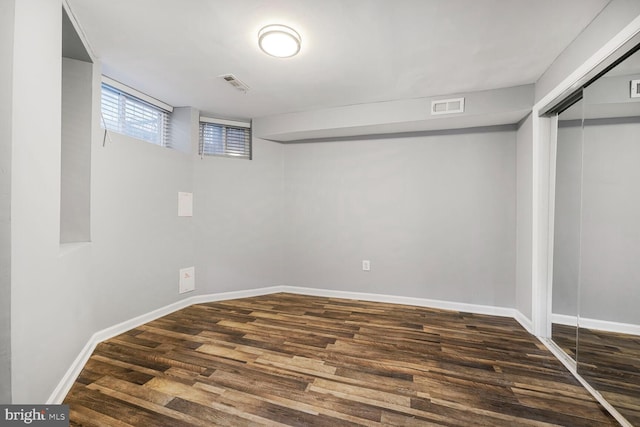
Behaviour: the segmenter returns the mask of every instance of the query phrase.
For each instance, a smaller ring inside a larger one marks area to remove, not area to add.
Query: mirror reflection
[[[553,341],[577,361],[577,371],[586,380],[633,425],[640,426],[640,95],[636,96],[640,81],[640,52],[636,52],[610,71],[583,89],[581,102],[559,115],[556,170],[556,202],[554,224]]]
[[[580,268],[580,239],[582,200],[581,201],[582,185],[583,123],[583,101],[581,99],[566,110],[559,114],[557,138],[554,234],[553,292],[552,301],[552,338],[575,362],[576,358],[578,306],[578,295]]]
[[[593,386],[632,424],[640,426],[640,97],[632,97],[631,82],[640,79],[640,53],[636,53],[583,91],[584,113],[581,255],[581,272],[579,298],[578,371]]]

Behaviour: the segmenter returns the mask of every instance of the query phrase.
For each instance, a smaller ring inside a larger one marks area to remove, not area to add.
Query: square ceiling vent
[[[218,76],[228,83],[237,90],[242,92],[245,93],[249,91],[249,86],[237,78],[235,75],[231,74],[226,74],[224,75]]]

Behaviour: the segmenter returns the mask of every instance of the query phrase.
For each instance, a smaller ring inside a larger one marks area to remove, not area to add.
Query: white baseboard
[[[410,305],[443,309],[492,315],[512,317],[512,309],[490,306],[470,304],[428,299],[413,297],[408,297],[380,294],[356,292],[351,292],[325,289],[302,287],[283,286],[285,292],[318,296],[351,299],[376,302],[381,302]]]
[[[533,324],[532,320],[527,317],[517,309],[513,309],[514,313],[514,319],[519,322],[522,327],[528,332],[532,334],[533,334]]]
[[[575,316],[556,314],[551,315],[552,323],[555,323],[570,326],[575,326],[579,323],[580,327],[590,329],[616,333],[620,333],[640,336],[640,325],[607,321],[580,317],[579,319]]]
[[[557,314],[552,314],[551,317],[551,322],[557,324],[569,326],[576,326],[577,324],[577,318],[576,316]]]
[[[282,286],[282,292],[296,293],[300,294],[327,297],[342,298],[378,302],[401,304],[466,312],[477,314],[482,314],[513,318],[521,324],[528,332],[532,332],[532,322],[516,309],[511,308],[472,304],[446,301],[412,297],[408,297],[380,294],[342,291],[316,288],[286,286]]]
[[[214,294],[192,296],[128,320],[96,332],[90,338],[47,400],[47,404],[61,404],[98,344],[103,341],[107,340],[136,327],[154,320],[191,305],[196,304],[262,295],[278,292],[282,292],[279,286],[249,290],[237,291]]]
[[[269,287],[212,294],[192,296],[104,329],[94,333],[74,361],[48,399],[46,404],[61,404],[98,344],[134,328],[194,304],[200,304],[204,303],[257,296],[283,292],[314,296],[330,297],[410,305],[505,317],[515,318],[528,332],[532,332],[532,322],[516,309],[510,308],[452,302],[420,298],[368,293],[351,292],[314,288],[287,286],[275,286]]]

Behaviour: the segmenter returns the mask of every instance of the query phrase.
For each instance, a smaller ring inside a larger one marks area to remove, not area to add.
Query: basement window
[[[170,127],[170,116],[173,109],[172,107],[133,89],[103,76],[101,104],[102,119],[103,127],[110,131],[125,135],[165,147],[170,147],[169,131]]]
[[[202,156],[218,156],[251,159],[252,155],[251,123],[200,117],[200,131],[199,154]]]

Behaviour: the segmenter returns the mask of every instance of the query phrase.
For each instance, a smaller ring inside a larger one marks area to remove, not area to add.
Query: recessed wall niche
[[[62,12],[62,90],[61,113],[62,117],[61,146],[61,183],[60,206],[60,243],[90,242],[90,194],[91,158],[93,63],[89,54],[63,7]]]

